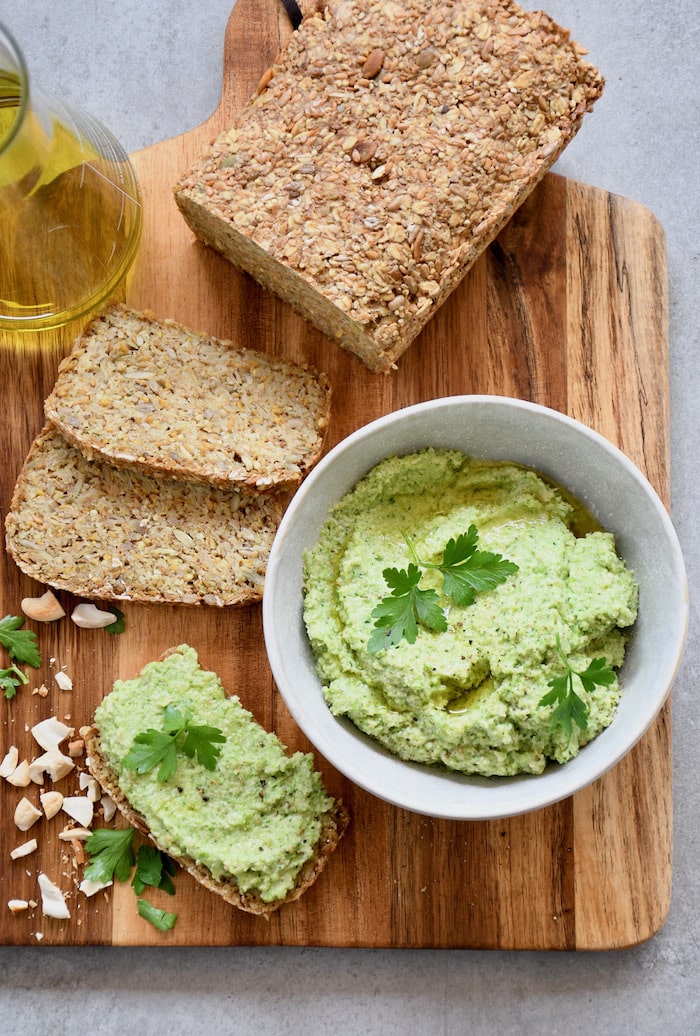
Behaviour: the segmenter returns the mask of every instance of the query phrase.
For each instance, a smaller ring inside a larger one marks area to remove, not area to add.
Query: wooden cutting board
[[[635,203],[550,173],[434,318],[391,376],[373,375],[215,253],[196,243],[176,210],[171,189],[177,178],[250,94],[292,30],[278,0],[237,0],[226,32],[223,95],[215,114],[199,128],[134,155],[144,192],[145,230],[139,259],[126,287],[127,302],[253,347],[315,364],[329,373],[335,394],[329,446],[371,419],[410,403],[454,393],[493,393],[535,400],[580,419],[614,441],[644,470],[664,500],[668,501],[667,291],[664,234],[651,213]],[[39,852],[14,862],[8,852],[26,838],[14,828],[13,811],[22,792],[0,781],[0,939],[5,943],[82,944],[294,945],[562,949],[609,949],[632,945],[653,936],[667,917],[671,883],[671,730],[668,704],[645,738],[611,773],[573,798],[540,812],[503,821],[473,823],[432,820],[384,804],[352,786],[318,757],[332,793],[341,794],[353,814],[352,828],[319,882],[307,895],[266,922],[235,910],[179,873],[176,898],[150,892],[150,899],[180,915],[174,930],[163,935],[137,916],[134,893],[127,883],[89,900],[75,892],[73,851],[58,839],[61,816],[35,825]],[[228,610],[126,605],[127,631],[120,637],[76,629],[69,620],[38,629],[45,666],[12,702],[0,699],[0,757],[11,743],[28,757],[38,754],[27,727],[52,713],[83,725],[116,677],[127,677],[171,646],[187,640],[263,723],[294,749],[309,749],[273,686],[264,649],[260,607]],[[0,505],[4,517],[21,463],[42,422],[42,404],[75,328],[0,348],[0,381],[4,393]],[[70,894],[71,921],[43,919],[38,908],[15,916],[4,905],[9,898],[37,898],[36,875],[42,870]],[[0,614],[18,614],[21,597],[42,592],[2,555]],[[63,665],[75,682],[73,691],[59,691],[52,676]],[[43,680],[51,690],[46,699],[30,693]],[[63,594],[67,612],[75,602]]]

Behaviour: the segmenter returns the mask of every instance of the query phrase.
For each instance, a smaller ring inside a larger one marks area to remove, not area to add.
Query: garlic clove
[[[21,610],[30,619],[41,622],[51,622],[56,621],[66,615],[64,610],[57,599],[51,591],[47,590],[43,595],[37,598],[24,598],[21,602]]]
[[[97,608],[96,605],[89,603],[83,603],[76,606],[71,614],[71,618],[74,623],[80,627],[89,629],[104,628],[118,621],[118,617],[112,612],[102,610]]]

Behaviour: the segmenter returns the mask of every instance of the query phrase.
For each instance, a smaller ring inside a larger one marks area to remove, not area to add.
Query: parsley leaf
[[[26,664],[38,669],[43,663],[38,648],[36,635],[33,631],[21,629],[25,620],[21,617],[8,615],[0,620],[0,643],[6,648],[11,659],[20,663]]]
[[[213,726],[188,724],[184,731],[186,735],[181,747],[183,752],[190,758],[196,757],[199,763],[209,770],[214,771],[221,749],[216,746],[225,742],[226,738],[220,729]]]
[[[26,676],[16,665],[12,664],[9,668],[0,670],[0,690],[4,690],[4,695],[7,700],[14,698],[20,685],[27,684],[29,681]]]
[[[406,569],[387,568],[383,572],[384,579],[391,590],[391,596],[383,598],[371,614],[376,621],[366,649],[373,653],[396,645],[403,639],[412,644],[417,639],[418,622],[439,633],[447,629],[446,614],[440,605],[437,590],[420,590],[421,569],[437,569],[443,576],[443,590],[446,597],[462,607],[473,604],[477,593],[492,589],[506,581],[509,575],[519,570],[517,565],[504,559],[498,554],[477,549],[478,532],[476,526],[471,525],[466,533],[448,541],[440,563],[426,562],[420,559],[410,538],[402,533],[413,559]]]
[[[446,596],[459,605],[466,606],[473,604],[477,593],[493,589],[504,582],[509,575],[519,570],[517,565],[492,552],[478,550],[476,545],[478,537],[477,527],[471,524],[467,533],[450,540],[444,549],[442,561],[439,565],[424,565],[439,569],[444,578],[443,588]]]
[[[138,897],[149,886],[164,890],[170,895],[175,895],[175,887],[171,879],[176,872],[176,865],[165,853],[149,845],[145,844],[139,847],[136,862],[136,869],[131,884]]]
[[[178,915],[154,906],[142,897],[137,900],[137,907],[139,915],[153,925],[160,931],[167,931],[173,928],[177,920]]]
[[[147,730],[136,735],[131,748],[124,760],[124,765],[140,774],[146,774],[159,765],[157,779],[162,782],[166,781],[176,772],[177,762],[176,733],[159,731],[149,727]]]
[[[85,842],[85,848],[90,860],[84,871],[84,877],[100,883],[106,883],[115,880],[122,882],[127,881],[136,862],[136,868],[131,884],[138,897],[148,885],[161,889],[172,895],[176,892],[171,878],[176,872],[176,865],[166,854],[146,844],[140,846],[136,856],[132,845],[136,831],[132,828],[114,830],[105,828],[94,831]],[[178,915],[154,906],[142,898],[138,898],[137,907],[139,915],[162,931],[171,930],[176,923]]]
[[[540,699],[539,706],[556,705],[551,718],[551,730],[561,728],[567,738],[571,738],[575,722],[581,732],[587,730],[589,707],[574,690],[574,677],[578,678],[585,691],[591,693],[596,685],[609,686],[615,681],[615,672],[608,666],[605,658],[594,658],[584,671],[575,671],[561,648],[559,638],[557,638],[557,651],[565,666],[565,674],[547,682],[551,690]]]
[[[135,861],[133,842],[135,832],[133,828],[115,830],[109,829],[99,829],[93,832],[85,843],[85,850],[91,858],[84,872],[85,877],[97,882],[110,882],[113,878],[119,881],[127,881]]]
[[[191,713],[189,710],[181,711],[172,705],[167,705],[164,710],[163,717],[162,730],[176,737],[184,730],[191,718]]]
[[[608,666],[605,657],[593,659],[585,670],[577,674],[586,691],[591,692],[595,685],[608,686],[612,685],[615,680],[615,672]]]
[[[116,616],[116,620],[104,628],[110,634],[120,634],[124,632],[126,626],[124,613],[120,609],[113,605],[109,605],[107,610]]]
[[[124,759],[124,765],[140,774],[148,773],[158,765],[157,781],[165,782],[176,772],[178,749],[190,758],[195,758],[207,769],[214,770],[221,751],[219,745],[227,739],[220,729],[212,726],[191,724],[191,715],[188,711],[182,712],[169,704],[164,710],[162,731],[150,728],[136,735],[131,748]]]
[[[372,613],[376,625],[368,644],[368,651],[373,652],[393,646],[403,639],[412,644],[416,641],[418,621],[436,631],[443,631],[447,629],[445,614],[440,606],[437,592],[433,589],[421,590],[418,585],[421,575],[419,568],[411,562],[406,570],[391,568],[383,570],[384,579],[391,590],[391,596],[384,598]]]

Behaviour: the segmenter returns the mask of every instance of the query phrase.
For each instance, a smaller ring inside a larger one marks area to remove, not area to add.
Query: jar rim
[[[17,79],[18,102],[15,112],[15,117],[5,133],[0,139],[0,155],[8,148],[15,138],[25,118],[28,106],[29,84],[28,71],[23,54],[13,35],[0,20],[0,81],[4,78]],[[0,97],[0,106],[2,106],[2,97]]]

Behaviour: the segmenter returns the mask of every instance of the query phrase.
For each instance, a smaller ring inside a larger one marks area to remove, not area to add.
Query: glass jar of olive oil
[[[58,327],[99,309],[120,283],[136,256],[141,230],[141,196],[135,172],[121,145],[96,119],[43,93],[30,79],[20,50],[9,32],[0,23],[0,330],[33,331]]]

